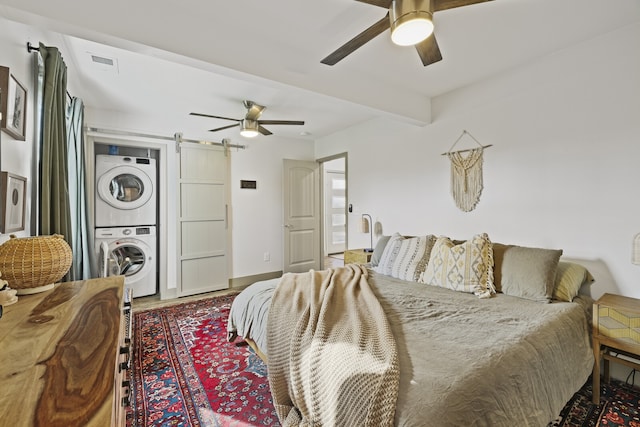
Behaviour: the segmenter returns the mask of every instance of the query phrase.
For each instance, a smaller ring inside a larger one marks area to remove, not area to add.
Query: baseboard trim
[[[229,279],[229,286],[228,290],[235,290],[239,291],[256,282],[281,277],[283,273],[282,271],[275,271],[271,272],[263,273],[260,274]],[[178,299],[177,288],[170,288],[160,292],[160,299],[165,300]]]
[[[174,299],[178,298],[177,293],[177,288],[173,287],[175,288],[172,288],[166,289],[160,292],[160,299],[163,300],[167,300]]]
[[[277,278],[282,276],[282,271],[275,271],[255,275],[233,278],[229,278],[229,289],[239,290],[243,289],[252,284],[259,281],[267,280]]]

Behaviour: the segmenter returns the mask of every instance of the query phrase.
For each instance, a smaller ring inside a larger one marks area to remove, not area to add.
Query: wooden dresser
[[[19,296],[18,302],[5,308],[0,323],[0,420],[11,427],[36,426],[124,426],[128,396],[128,369],[130,358],[130,304],[124,294],[124,276],[56,284],[52,290],[36,294]]]

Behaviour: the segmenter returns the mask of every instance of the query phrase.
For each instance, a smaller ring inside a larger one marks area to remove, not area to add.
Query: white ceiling
[[[73,86],[89,108],[157,115],[205,130],[232,122],[187,116],[192,111],[237,118],[244,116],[243,98],[268,106],[261,119],[306,120],[305,126],[266,126],[275,134],[284,137],[314,139],[385,114],[420,125],[430,123],[430,98],[530,63],[542,57],[640,20],[640,0],[498,0],[435,13],[436,35],[444,60],[424,68],[414,48],[393,46],[386,31],[334,66],[321,65],[320,60],[385,15],[386,10],[352,0],[239,0],[227,1],[109,0],[0,0],[0,16],[64,34],[60,48],[72,74]],[[91,62],[91,54],[116,60],[117,68],[107,68]],[[238,137],[237,128],[213,134],[217,138]],[[311,135],[299,136],[303,130]]]

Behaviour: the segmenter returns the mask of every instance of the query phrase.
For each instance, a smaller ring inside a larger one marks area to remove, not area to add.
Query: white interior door
[[[178,280],[178,295],[183,296],[229,288],[228,271],[228,185],[228,158],[223,148],[183,142],[180,146],[180,162],[178,191],[179,209],[178,240],[179,247]]]
[[[324,230],[325,254],[332,254],[344,252],[346,248],[346,181],[344,172],[328,171],[325,173],[324,192]]]
[[[284,195],[284,239],[284,261],[283,272],[304,272],[312,269],[317,270],[321,269],[320,248],[320,209],[319,186],[319,164],[314,161],[301,161],[284,159],[283,191]]]

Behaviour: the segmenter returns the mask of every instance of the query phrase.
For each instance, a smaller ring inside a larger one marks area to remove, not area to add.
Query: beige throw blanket
[[[393,426],[399,382],[398,356],[395,341],[383,310],[367,281],[367,270],[357,265],[348,265],[342,268],[284,275],[274,294],[270,307],[267,338],[269,381],[276,411],[284,426]]]

